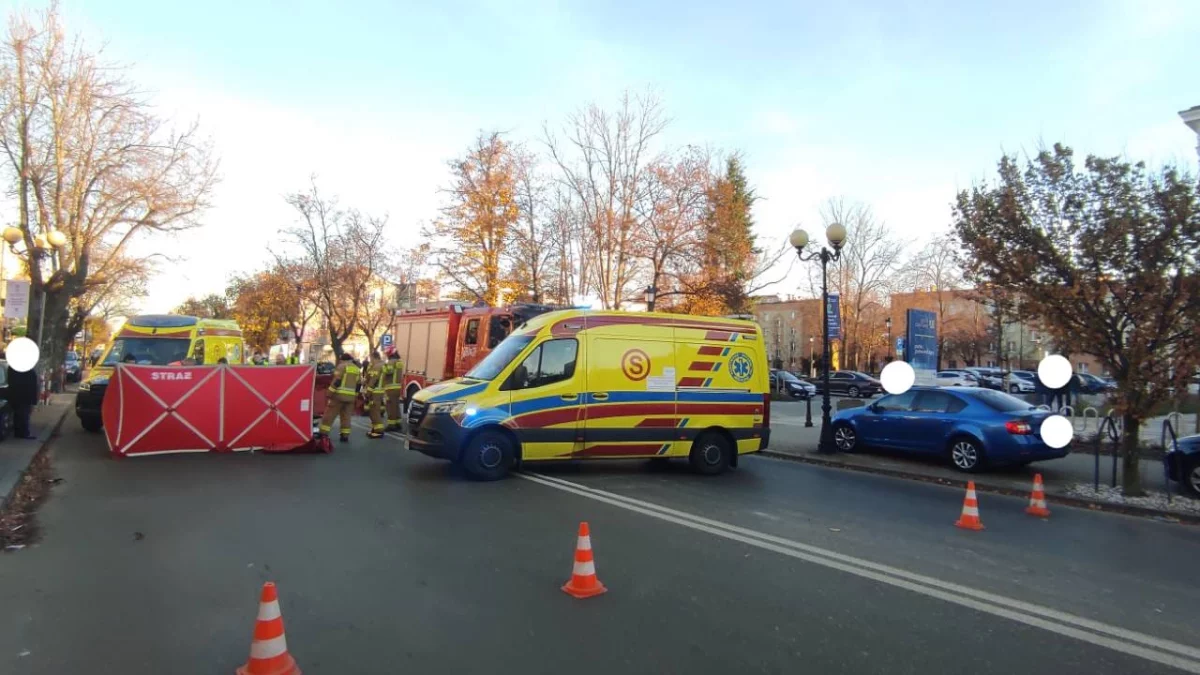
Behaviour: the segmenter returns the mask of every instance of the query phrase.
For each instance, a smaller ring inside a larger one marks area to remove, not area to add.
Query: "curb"
[[[59,435],[60,430],[73,406],[69,405],[64,405],[62,413],[59,418],[48,426],[48,433],[43,431],[44,437],[40,434],[38,439],[39,447],[30,455],[30,464],[45,451],[50,442]],[[28,470],[28,464],[23,470],[7,493],[0,495],[0,512],[7,507],[13,492],[20,486]]]
[[[951,479],[895,469],[847,464],[808,456],[798,455],[767,450],[757,452],[761,456],[836,469],[859,472],[936,484],[966,489],[967,480]],[[1102,511],[1155,519],[1172,521],[1192,525],[1200,525],[1200,514],[1192,514],[1161,511],[1138,506],[1116,504],[1066,495],[1046,493],[1047,502],[1096,511]],[[984,484],[976,481],[975,488],[979,492],[1019,497],[1028,496],[1028,492]]]

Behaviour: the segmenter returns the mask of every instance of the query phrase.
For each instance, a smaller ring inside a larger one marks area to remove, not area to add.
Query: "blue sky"
[[[1061,140],[1080,150],[1196,166],[1195,139],[1176,113],[1200,102],[1195,46],[1200,30],[1200,2],[1181,0],[1069,2],[935,2],[819,3],[458,1],[435,3],[354,2],[344,11],[322,2],[163,3],[140,0],[62,1],[68,24],[94,44],[105,43],[108,57],[133,65],[133,76],[149,88],[165,114],[198,119],[217,145],[224,178],[205,228],[173,240],[178,259],[147,301],[147,310],[164,310],[189,293],[221,289],[228,274],[265,262],[267,242],[292,219],[281,197],[317,173],[325,190],[367,210],[389,212],[395,240],[410,243],[436,210],[447,159],[457,155],[480,129],[500,129],[536,144],[543,122],[560,123],[565,113],[590,101],[611,102],[625,89],[655,88],[673,120],[663,145],[707,144],[744,153],[751,181],[764,199],[756,213],[761,235],[781,238],[799,222],[815,230],[820,202],[837,195],[866,202],[914,248],[948,224],[948,204],[957,190],[989,175],[1000,154]],[[794,291],[801,283],[799,271],[779,291]]]

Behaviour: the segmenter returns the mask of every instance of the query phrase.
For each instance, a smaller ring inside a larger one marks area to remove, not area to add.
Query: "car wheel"
[[[11,410],[0,411],[0,441],[10,438],[13,434],[14,419]]]
[[[984,459],[984,453],[980,444],[973,439],[960,436],[952,440],[950,444],[950,459],[955,468],[961,471],[971,473],[978,471],[983,467]]]
[[[1014,385],[1010,385],[1009,389],[1010,393],[1015,394],[1019,394],[1020,392],[1020,388],[1018,385],[1012,384]]]
[[[858,446],[857,436],[852,426],[846,423],[836,423],[833,427],[833,438],[835,446],[840,452],[854,452]]]
[[[726,471],[732,463],[735,449],[726,437],[717,433],[710,432],[701,435],[694,443],[689,455],[689,461],[693,470],[704,475],[717,475]]]
[[[847,391],[847,395],[852,398],[858,398],[860,395],[860,389],[856,386],[850,386]]]
[[[80,417],[81,425],[86,431],[94,433],[99,432],[103,429],[103,422],[101,417]]]
[[[1186,467],[1186,472],[1184,476],[1184,486],[1194,495],[1200,495],[1200,461],[1195,461]]]
[[[492,481],[501,479],[507,474],[513,465],[516,452],[512,439],[505,434],[497,431],[483,431],[472,438],[470,442],[461,454],[460,463],[463,469],[470,478],[482,481]]]

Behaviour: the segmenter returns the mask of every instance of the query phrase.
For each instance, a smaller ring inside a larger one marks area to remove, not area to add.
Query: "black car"
[[[1076,374],[1078,391],[1084,394],[1103,394],[1111,391],[1106,381],[1094,375],[1083,373]]]
[[[1004,391],[1004,379],[1005,373],[1002,369],[986,367],[968,367],[963,369],[964,370],[971,373],[976,376],[979,386],[990,389]]]
[[[14,428],[14,418],[13,409],[8,399],[7,368],[7,362],[0,359],[0,440],[4,440],[12,437]]]
[[[804,400],[816,395],[817,388],[812,384],[801,379],[790,372],[778,370],[770,370],[771,390],[785,392],[792,398]]]
[[[830,395],[843,395],[855,398],[861,397],[868,398],[877,394],[882,393],[883,389],[881,381],[864,373],[856,371],[842,371],[830,372]],[[823,384],[822,379],[818,377],[811,380],[819,392]]]
[[[1170,479],[1182,483],[1185,488],[1195,495],[1200,495],[1200,434],[1179,438],[1176,443],[1176,448],[1164,455],[1164,464]]]
[[[73,352],[66,352],[64,362],[64,371],[66,382],[80,382],[82,373],[81,362],[77,353]]]

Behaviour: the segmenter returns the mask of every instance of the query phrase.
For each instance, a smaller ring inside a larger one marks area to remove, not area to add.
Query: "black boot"
[[[341,434],[339,438],[339,441],[344,443],[349,442],[350,438],[348,434]]]

